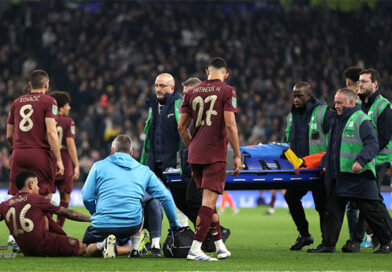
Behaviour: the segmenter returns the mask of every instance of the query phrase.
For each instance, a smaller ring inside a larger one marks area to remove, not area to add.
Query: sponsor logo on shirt
[[[76,243],[75,239],[69,238],[69,241],[70,245],[75,245]]]
[[[167,115],[167,118],[171,118],[169,117],[174,116],[174,113],[171,113]]]
[[[232,97],[232,105],[235,109],[237,106],[237,101],[236,97]]]
[[[75,134],[75,127],[73,124],[71,127],[71,132],[74,136]]]
[[[55,115],[57,115],[58,111],[58,109],[57,105],[53,105],[52,108],[52,113]]]

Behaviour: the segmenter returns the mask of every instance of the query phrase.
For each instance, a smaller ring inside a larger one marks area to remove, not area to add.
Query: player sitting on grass
[[[22,170],[15,176],[15,184],[19,191],[16,195],[0,204],[0,221],[4,219],[8,228],[19,246],[24,256],[50,256],[54,257],[73,256],[83,255],[86,251],[86,245],[79,240],[75,238],[68,237],[59,225],[55,223],[50,214],[56,214],[72,220],[84,222],[90,222],[90,217],[73,210],[71,210],[55,205],[49,198],[39,194],[39,190],[37,177],[35,173],[29,170]]]

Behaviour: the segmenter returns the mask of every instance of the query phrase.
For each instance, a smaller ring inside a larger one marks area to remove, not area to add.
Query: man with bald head
[[[146,121],[145,130],[146,138],[144,142],[142,155],[140,160],[141,164],[147,165],[165,184],[166,182],[163,172],[168,168],[179,168],[180,160],[180,150],[181,139],[177,129],[177,125],[179,118],[179,111],[182,98],[180,94],[175,91],[175,82],[173,76],[167,73],[157,75],[154,86],[155,98],[147,101],[148,111],[148,117]],[[145,213],[150,215],[145,217],[146,219],[145,225],[150,232],[151,238],[151,253],[156,256],[161,256],[160,243],[162,213],[161,209],[145,209]],[[156,201],[147,194],[142,202],[147,203],[151,201]]]
[[[301,81],[296,83],[293,89],[293,105],[288,120],[288,124],[286,130],[286,140],[291,148],[297,156],[302,157],[326,151],[326,135],[329,130],[332,113],[327,107],[325,102],[315,98],[313,96],[310,84],[306,82]],[[307,190],[297,189],[288,189],[285,194],[285,199],[288,205],[291,215],[299,233],[299,235],[295,243],[291,246],[290,250],[300,250],[304,247],[313,243],[313,237],[309,234],[309,229],[301,199],[307,192]],[[324,188],[314,188],[312,191],[316,209],[320,216],[320,227],[322,226],[325,208],[326,193]]]
[[[159,101],[164,101],[166,98],[166,93],[173,94],[174,92],[175,81],[172,75],[167,73],[163,73],[158,75],[155,81],[155,93],[158,100]]]
[[[181,100],[181,95],[174,91],[175,84],[173,76],[167,73],[163,73],[158,75],[155,81],[154,89],[156,97],[148,102],[149,112],[145,128],[146,139],[144,143],[143,151],[141,159],[141,163],[149,166],[152,171],[153,171],[162,179],[162,172],[169,167],[177,168],[177,154],[180,141],[180,137],[177,131],[177,121],[179,117],[178,107]]]
[[[337,90],[334,100],[336,112],[329,134],[327,152],[324,160],[325,164],[325,184],[328,192],[327,205],[322,235],[324,241],[316,248],[307,250],[311,253],[336,253],[336,247],[344,217],[344,212],[348,201],[354,202],[360,211],[360,215],[364,217],[380,241],[380,248],[373,253],[382,254],[390,254],[392,234],[385,221],[388,211],[379,196],[376,180],[375,158],[379,150],[379,143],[376,132],[372,127],[371,118],[364,113],[356,102],[356,94],[347,88]],[[342,250],[344,252],[360,252],[360,244],[362,237],[355,234],[353,240],[348,240]]]

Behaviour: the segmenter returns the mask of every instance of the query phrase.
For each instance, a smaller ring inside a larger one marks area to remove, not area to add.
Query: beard
[[[362,100],[365,100],[372,92],[372,90],[370,89],[364,89],[362,92],[359,88],[358,94],[357,92],[358,97]]]

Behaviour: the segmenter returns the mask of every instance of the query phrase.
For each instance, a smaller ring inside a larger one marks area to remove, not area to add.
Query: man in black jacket
[[[174,88],[175,84],[173,76],[167,73],[164,73],[157,76],[155,83],[155,98],[146,102],[149,108],[149,112],[145,127],[146,138],[144,144],[141,159],[141,163],[147,165],[159,178],[165,182],[165,180],[162,174],[168,167],[177,168],[180,162],[179,150],[181,139],[177,129],[177,124],[179,116],[179,111],[180,103],[182,98],[180,94],[176,92]]]
[[[326,151],[326,135],[329,131],[331,111],[327,109],[327,105],[322,101],[317,99],[312,96],[312,91],[309,83],[305,82],[299,82],[294,85],[293,92],[294,104],[288,119],[288,124],[286,130],[286,141],[289,143],[290,147],[298,157],[302,157]],[[300,250],[305,246],[313,243],[313,238],[309,232],[308,222],[306,219],[304,209],[301,202],[301,198],[307,193],[307,190],[297,189],[287,189],[285,195],[285,199],[288,205],[292,218],[298,229],[299,235],[295,243],[291,246],[290,250]],[[312,191],[316,209],[320,217],[320,228],[323,224],[323,220],[324,216],[326,196],[324,188],[314,188]]]
[[[371,121],[367,115],[360,110],[360,106],[356,104],[356,96],[348,87],[338,90],[335,96],[335,107],[337,115],[331,127],[326,157],[325,157],[327,200],[327,209],[323,229],[323,242],[317,248],[308,250],[309,253],[331,253],[336,252],[335,247],[337,243],[343,220],[345,208],[348,201],[353,201],[356,205],[368,223],[380,240],[381,248],[374,253],[389,253],[392,235],[383,221],[384,216],[383,202],[379,199],[378,194],[377,185],[375,179],[375,167],[374,158],[378,151],[379,146],[376,134],[372,127]],[[359,251],[360,241],[346,242],[347,247],[351,248],[353,243],[355,242]]]
[[[378,153],[375,158],[376,170],[376,178],[379,195],[379,198],[383,201],[381,194],[381,184],[387,173],[391,167],[392,157],[392,127],[390,123],[392,119],[392,114],[391,103],[381,95],[379,91],[380,79],[379,73],[373,69],[364,69],[359,73],[358,90],[358,95],[362,102],[361,107],[362,111],[368,115],[372,121],[372,124],[377,133],[379,145]],[[358,219],[356,231],[355,235],[363,238],[367,225],[362,215],[360,215]],[[390,231],[392,232],[392,220],[387,210],[383,213],[387,216],[384,221]],[[377,247],[378,242],[376,237],[372,236],[372,241],[373,247]]]
[[[177,130],[177,123],[179,116],[179,108],[182,97],[174,90],[175,82],[173,76],[167,73],[162,73],[157,76],[154,87],[156,98],[146,102],[149,108],[145,128],[146,139],[145,139],[140,163],[148,166],[157,176],[163,183],[167,185],[163,172],[168,168],[177,168],[180,161],[180,137]],[[143,204],[145,211],[145,226],[150,231],[151,239],[151,253],[155,256],[161,256],[160,243],[162,215],[162,209],[156,199],[152,199],[147,193],[143,200]],[[151,206],[152,208],[146,207]]]

